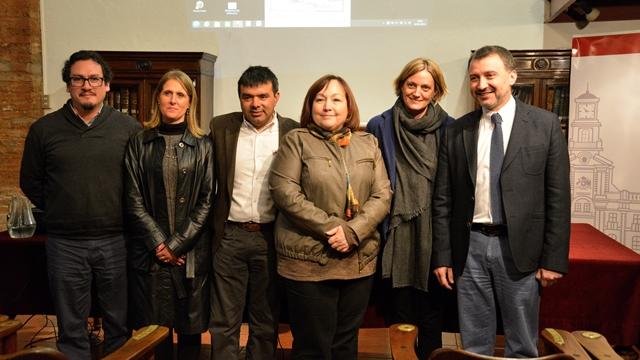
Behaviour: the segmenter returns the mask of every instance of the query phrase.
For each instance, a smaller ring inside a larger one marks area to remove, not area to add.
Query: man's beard
[[[95,109],[98,105],[99,104],[84,103],[80,103],[80,107],[85,111],[91,111]]]

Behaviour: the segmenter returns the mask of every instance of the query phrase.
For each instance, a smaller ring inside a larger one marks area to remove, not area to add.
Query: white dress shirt
[[[275,221],[276,211],[269,190],[268,181],[271,165],[279,146],[279,129],[277,115],[274,115],[273,121],[258,131],[251,123],[244,119],[239,132],[236,154],[234,180],[230,210],[228,220],[239,222],[247,222],[266,223]]]
[[[473,220],[474,223],[493,223],[491,215],[490,174],[490,158],[491,138],[494,127],[490,117],[496,112],[487,111],[483,107],[483,114],[480,120],[478,133],[477,156],[477,168],[475,192],[475,204]],[[504,151],[506,152],[514,120],[516,107],[516,103],[512,95],[508,102],[501,108],[497,111],[503,120],[502,127]]]

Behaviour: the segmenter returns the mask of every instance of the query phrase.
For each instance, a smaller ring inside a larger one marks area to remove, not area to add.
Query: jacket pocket
[[[533,175],[540,175],[544,170],[545,165],[546,161],[546,146],[542,144],[523,148],[521,153],[522,159],[523,169],[526,174]]]
[[[330,157],[322,156],[306,156],[308,157],[303,157],[302,161],[310,167],[317,167],[322,168],[327,167],[331,167],[335,166],[334,162]]]
[[[373,181],[375,164],[373,158],[363,158],[355,161],[355,165],[350,170],[352,181],[356,181],[360,184],[366,184],[370,185]]]

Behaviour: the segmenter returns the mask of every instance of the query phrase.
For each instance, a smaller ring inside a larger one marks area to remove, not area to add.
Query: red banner
[[[640,33],[632,33],[628,34],[606,35],[583,37],[574,37],[572,43],[572,56],[576,57],[587,56],[616,55],[625,54],[640,53]]]

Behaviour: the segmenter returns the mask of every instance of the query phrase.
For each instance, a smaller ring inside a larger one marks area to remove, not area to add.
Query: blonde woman
[[[391,108],[370,120],[367,125],[367,131],[375,135],[378,140],[394,193],[393,202],[390,213],[381,224],[382,245],[381,275],[383,279],[384,293],[390,295],[386,317],[388,323],[412,323],[419,327],[417,352],[419,359],[426,359],[433,350],[442,346],[441,335],[444,302],[447,296],[431,274],[430,265],[432,248],[431,203],[437,166],[438,150],[442,129],[453,120],[439,104],[447,89],[443,72],[434,60],[423,58],[416,58],[405,65],[393,83],[397,100]]]
[[[144,129],[130,139],[125,161],[126,211],[130,236],[128,254],[129,263],[130,323],[135,328],[150,324],[158,324],[173,328],[178,335],[178,359],[198,359],[201,333],[207,329],[209,320],[209,299],[210,239],[208,220],[212,191],[212,148],[210,140],[199,127],[196,118],[197,97],[192,80],[183,71],[173,70],[163,76],[154,92],[151,117]],[[172,359],[172,335],[155,351],[158,359]]]

